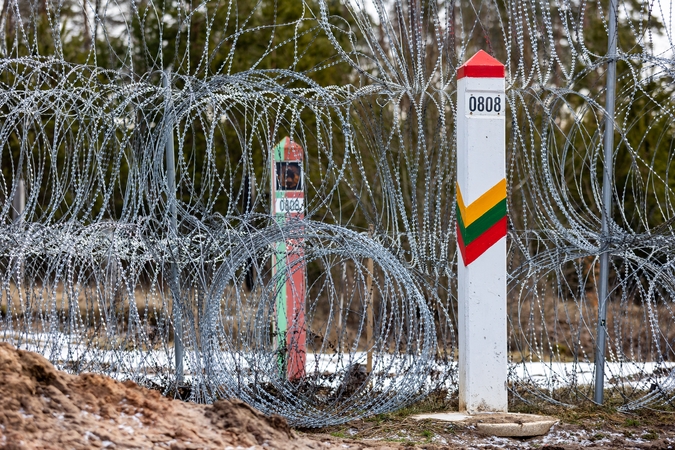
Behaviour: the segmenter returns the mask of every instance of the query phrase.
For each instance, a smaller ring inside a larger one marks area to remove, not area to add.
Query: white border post
[[[505,146],[505,96],[504,65],[481,50],[457,71],[457,239],[460,255],[458,260],[459,408],[471,414],[483,412],[507,412],[506,249],[507,218],[506,213]]]

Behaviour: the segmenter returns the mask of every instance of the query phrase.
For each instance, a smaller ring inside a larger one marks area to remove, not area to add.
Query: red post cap
[[[288,136],[285,137],[284,148],[284,159],[292,161],[295,160],[303,160],[303,148],[297,143],[293,141],[292,142]]]
[[[457,80],[464,77],[479,78],[505,78],[505,66],[497,60],[484,51],[480,50],[457,70]]]

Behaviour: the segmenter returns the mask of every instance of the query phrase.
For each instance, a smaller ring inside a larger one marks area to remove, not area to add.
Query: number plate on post
[[[470,91],[466,93],[466,103],[465,110],[468,115],[478,115],[499,116],[504,114],[505,108],[505,96],[491,92],[484,92]]]
[[[292,213],[299,213],[304,212],[304,198],[277,198],[276,201],[275,210],[277,214]]]

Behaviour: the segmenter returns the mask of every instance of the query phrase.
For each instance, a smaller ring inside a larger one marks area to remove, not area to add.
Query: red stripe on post
[[[465,246],[457,224],[457,238],[464,265],[468,266],[502,238],[507,234],[507,217],[505,216],[469,245]]]
[[[466,261],[465,244],[464,244],[461,232],[460,233],[459,222],[456,222],[456,233],[458,246],[462,257],[462,261]],[[468,264],[465,262],[465,266]]]
[[[478,78],[505,78],[505,66],[497,60],[481,49],[478,53],[477,53],[458,69],[457,74],[457,80],[465,77]]]
[[[286,297],[287,329],[286,344],[288,353],[287,376],[289,380],[294,381],[305,377],[306,353],[306,342],[305,301],[306,289],[305,285],[306,269],[304,259],[304,247],[302,241],[290,239],[287,243],[287,249],[292,249],[287,254],[287,269],[290,273],[286,282]]]

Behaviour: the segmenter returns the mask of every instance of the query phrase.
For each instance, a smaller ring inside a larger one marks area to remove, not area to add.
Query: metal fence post
[[[608,283],[610,263],[610,255],[609,242],[610,230],[609,223],[612,211],[612,194],[614,131],[614,122],[616,79],[616,64],[618,35],[617,30],[617,4],[616,0],[610,0],[608,48],[608,62],[606,86],[606,103],[604,121],[604,163],[602,192],[603,200],[602,209],[601,240],[604,247],[600,256],[600,276],[598,294],[598,317],[596,341],[594,401],[599,404],[603,404],[604,394],[604,376],[606,333],[606,324],[608,293]]]
[[[12,204],[13,208],[12,213],[12,218],[14,222],[16,222],[21,219],[25,208],[25,183],[23,177],[20,177],[18,181],[14,196],[12,200]]]
[[[366,268],[367,272],[366,277],[366,298],[365,303],[367,311],[366,314],[366,345],[368,346],[367,353],[366,371],[369,375],[372,371],[373,359],[373,349],[375,345],[373,341],[374,315],[374,301],[373,288],[374,266],[373,257],[366,258]],[[374,224],[369,224],[368,238],[372,240],[374,233]]]
[[[167,185],[168,189],[167,196],[169,219],[169,231],[168,236],[169,240],[176,240],[177,234],[176,186],[173,135],[173,108],[171,97],[170,70],[166,70],[163,77],[163,86],[166,90],[165,127],[165,154]],[[173,298],[174,344],[176,375],[176,380],[179,384],[183,383],[184,376],[183,363],[184,352],[182,338],[182,313],[181,309],[177,263],[175,262],[177,247],[171,245],[174,262],[170,263],[170,288]]]
[[[23,176],[21,176],[18,181],[17,187],[12,202],[12,219],[15,224],[21,224],[24,220],[23,216],[25,208],[25,184]],[[23,285],[24,275],[24,263],[22,258],[17,271],[17,286]]]

